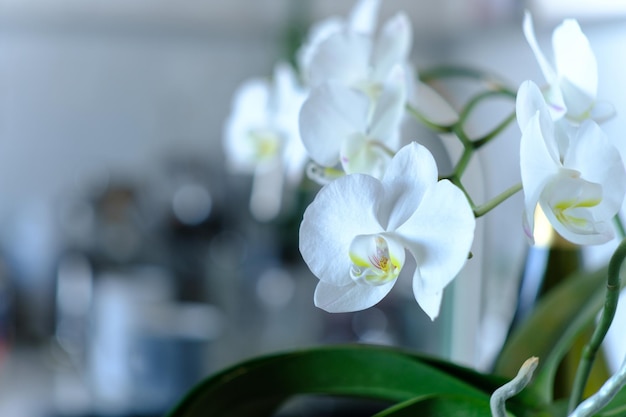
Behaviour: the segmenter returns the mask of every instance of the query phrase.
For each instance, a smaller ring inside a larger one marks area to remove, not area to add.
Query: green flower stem
[[[429,83],[439,79],[450,78],[466,78],[478,80],[486,84],[488,88],[495,90],[500,89],[506,89],[506,82],[492,74],[484,71],[465,67],[440,66],[427,70],[420,70],[419,74],[419,78],[422,82]]]
[[[422,82],[431,83],[443,78],[467,78],[480,81],[486,84],[486,90],[478,93],[471,97],[459,112],[458,120],[451,124],[441,124],[434,122],[416,108],[407,103],[405,110],[419,122],[436,133],[452,133],[463,147],[463,151],[452,172],[449,176],[445,177],[462,190],[470,203],[476,217],[481,217],[514,194],[521,190],[521,184],[515,185],[489,201],[479,206],[475,205],[467,191],[463,186],[462,179],[474,153],[502,133],[515,119],[516,115],[514,111],[491,130],[482,136],[475,139],[470,138],[465,129],[465,125],[476,108],[484,101],[496,97],[502,97],[514,100],[517,92],[506,87],[505,83],[490,74],[483,71],[460,67],[440,67],[427,71],[421,71],[419,75]]]
[[[471,197],[466,189],[458,177],[457,177],[453,175],[449,177],[439,178],[442,179],[447,179],[453,183],[455,185],[464,193],[470,205],[474,209],[475,205]]]
[[[522,185],[523,184],[519,183],[512,186],[497,196],[482,205],[478,206],[473,209],[475,217],[480,217],[486,214],[493,209],[503,202],[507,199],[514,195],[518,192],[522,190]]]
[[[509,125],[512,122],[516,119],[516,113],[512,112],[509,116],[492,130],[482,137],[474,140],[473,144],[475,149],[477,149],[483,146],[488,143],[498,135],[504,131]]]
[[[583,350],[581,358],[574,381],[573,389],[570,397],[569,406],[569,411],[572,411],[580,403],[583,391],[587,382],[594,361],[601,344],[605,337],[613,320],[617,307],[621,285],[620,273],[620,269],[626,257],[626,238],[620,244],[615,251],[610,260],[608,270],[607,288],[604,307],[600,320],[589,342]]]
[[[623,222],[619,213],[614,217],[614,222],[616,227],[620,238],[622,239],[626,238],[626,231]]]
[[[482,92],[476,95],[469,100],[461,112],[459,116],[459,123],[464,124],[475,107],[483,101],[490,98],[494,97],[503,96],[507,98],[515,99],[516,93],[506,89],[500,89],[496,90],[490,90]]]
[[[454,125],[443,125],[435,123],[431,121],[417,109],[411,105],[407,103],[405,107],[408,113],[412,115],[417,120],[424,125],[434,131],[438,133],[450,133],[453,131]]]
[[[465,146],[463,152],[460,157],[455,167],[452,175],[457,178],[461,179],[474,153],[474,149],[470,146]]]
[[[492,417],[506,417],[508,416],[505,405],[505,401],[521,392],[528,384],[532,378],[533,373],[538,364],[538,357],[531,357],[525,361],[515,377],[509,382],[494,391],[490,399],[490,405]]]

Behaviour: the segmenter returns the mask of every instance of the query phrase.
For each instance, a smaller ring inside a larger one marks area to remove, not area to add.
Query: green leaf
[[[326,347],[267,356],[247,361],[218,373],[197,385],[168,416],[173,417],[227,416],[231,417],[268,416],[288,398],[302,394],[325,394],[343,396],[364,397],[397,403],[429,395],[459,395],[487,402],[492,391],[507,380],[482,374],[443,361],[425,358],[393,348],[362,345]],[[530,396],[510,400],[513,408],[537,407],[536,397]]]
[[[496,362],[495,373],[507,377],[513,377],[517,372],[521,361],[532,356],[539,356],[540,364],[531,386],[536,388],[546,402],[552,402],[552,390],[556,370],[561,360],[584,329],[591,324],[602,307],[606,290],[607,268],[591,273],[578,273],[569,277],[542,298],[529,318],[509,337]]]
[[[491,412],[488,399],[481,399],[456,395],[438,395],[421,397],[401,403],[388,409],[374,415],[373,417],[413,417],[417,416],[424,417],[479,417],[490,416]]]

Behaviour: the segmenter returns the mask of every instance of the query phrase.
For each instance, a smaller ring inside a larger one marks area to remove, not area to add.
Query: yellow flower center
[[[354,238],[350,247],[349,255],[352,262],[352,266],[350,270],[350,276],[355,282],[371,285],[380,285],[388,283],[396,279],[400,272],[404,262],[404,248],[396,242],[380,235],[361,235]]]
[[[267,129],[254,129],[249,132],[249,138],[256,157],[260,160],[266,160],[274,158],[278,154],[282,141],[280,136],[277,132]]]

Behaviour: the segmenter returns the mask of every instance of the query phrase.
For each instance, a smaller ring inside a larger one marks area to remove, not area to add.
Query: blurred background
[[[442,316],[432,324],[411,297],[398,292],[374,308],[360,313],[331,315],[314,308],[312,298],[317,281],[302,264],[297,248],[297,230],[303,210],[317,190],[309,185],[291,193],[292,203],[271,221],[258,221],[248,211],[252,178],[226,171],[221,139],[234,91],[246,78],[270,76],[276,61],[283,59],[311,23],[332,15],[347,15],[353,0],[308,0],[154,1],[0,0],[0,415],[10,417],[157,416],[173,405],[188,388],[208,373],[261,353],[334,342],[358,341],[402,345],[484,369],[506,333],[526,244],[517,226],[521,215],[521,196],[516,196],[479,223],[479,241],[491,254],[476,261],[465,279],[448,290]],[[490,70],[510,81],[514,89],[524,79],[544,80],[520,29],[525,7],[534,13],[539,42],[549,52],[551,30],[564,16],[578,18],[598,57],[600,77],[599,96],[614,103],[619,114],[625,114],[626,1],[570,1],[460,0],[430,1],[383,0],[379,22],[403,9],[410,17],[414,32],[413,61],[417,69],[440,64],[464,64]],[[519,136],[515,125],[478,160],[471,182],[488,197],[519,181],[516,158]],[[626,156],[625,118],[607,123],[606,128]],[[588,253],[590,262],[604,262],[610,247]]]

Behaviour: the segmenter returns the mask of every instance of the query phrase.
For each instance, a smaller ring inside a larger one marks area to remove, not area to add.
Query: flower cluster
[[[596,59],[585,36],[575,20],[566,20],[553,32],[553,45],[556,70],[552,67],[539,48],[533,32],[531,15],[527,13],[524,22],[524,33],[539,63],[548,85],[543,93],[532,81],[523,82],[517,93],[516,110],[518,124],[522,132],[520,154],[522,183],[524,187],[526,232],[532,240],[534,213],[538,204],[546,215],[557,232],[569,241],[578,244],[598,244],[607,242],[614,237],[611,221],[616,215],[621,207],[626,190],[626,174],[620,155],[597,123],[610,117],[613,113],[612,106],[598,102],[596,97],[598,80]]]
[[[398,13],[380,26],[376,23],[380,0],[360,0],[347,18],[332,18],[314,25],[297,55],[297,72],[280,63],[271,82],[253,80],[243,85],[236,96],[225,134],[225,148],[232,164],[253,173],[278,164],[290,167],[289,172],[303,172],[308,159],[307,175],[322,186],[304,214],[300,229],[300,251],[304,260],[319,281],[314,297],[315,305],[330,312],[358,311],[373,306],[389,293],[405,267],[407,254],[415,259],[411,285],[418,304],[432,320],[438,315],[443,291],[463,267],[469,257],[474,237],[475,219],[487,212],[475,206],[460,180],[464,170],[459,166],[449,178],[440,177],[435,160],[427,148],[399,134],[408,113],[424,123],[425,119],[412,105],[418,81],[409,61],[412,37],[411,23],[405,14]],[[548,84],[543,90],[530,80],[523,83],[516,94],[516,117],[521,133],[520,161],[522,185],[486,206],[492,208],[523,187],[525,199],[524,230],[532,242],[535,210],[540,207],[558,233],[576,244],[599,244],[613,239],[612,219],[619,213],[626,191],[626,172],[620,156],[598,124],[614,115],[612,106],[597,100],[597,62],[588,41],[575,20],[566,20],[553,31],[554,66],[544,55],[536,41],[531,16],[526,14],[522,29]],[[460,138],[467,156],[496,136],[497,132],[479,140]],[[463,134],[447,126],[425,123],[441,132]]]

